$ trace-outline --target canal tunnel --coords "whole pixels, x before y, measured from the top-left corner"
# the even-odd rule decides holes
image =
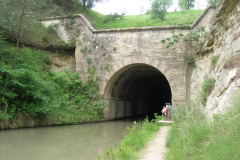
[[[150,118],[154,118],[154,113],[160,113],[162,109],[166,102],[171,103],[172,96],[170,86],[165,76],[157,69],[149,65],[143,64],[137,63],[139,64],[132,64],[124,67],[118,71],[112,76],[107,85],[105,91],[105,99],[108,99],[110,101],[109,106],[109,113],[110,119],[116,119],[133,117],[140,116],[147,116]]]

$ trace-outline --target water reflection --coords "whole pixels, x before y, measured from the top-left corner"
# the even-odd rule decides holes
[[[40,128],[24,129],[14,130],[6,130],[0,131],[0,160],[14,160],[16,159],[21,160],[53,160],[92,160],[97,159],[97,153],[99,153],[99,150],[104,150],[107,146],[116,144],[123,138],[124,132],[127,132],[126,127],[132,125],[133,120],[130,119],[126,120],[121,120],[101,123],[89,124],[70,126],[46,127]]]

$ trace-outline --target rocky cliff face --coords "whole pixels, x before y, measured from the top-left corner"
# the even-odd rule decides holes
[[[223,112],[228,106],[233,93],[239,91],[240,83],[240,0],[225,0],[219,5],[221,5],[216,14],[211,33],[210,39],[205,43],[204,48],[205,52],[202,54],[196,54],[196,66],[193,70],[190,81],[191,85],[189,92],[190,92],[191,98],[198,98],[201,91],[202,84],[208,79],[214,79],[213,87],[211,91],[207,93],[206,108],[208,116],[212,117],[213,114]]]

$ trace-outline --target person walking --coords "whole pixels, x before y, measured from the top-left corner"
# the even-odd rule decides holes
[[[168,103],[164,103],[166,104],[166,113],[165,115],[167,118],[168,114]]]
[[[163,108],[161,112],[163,117],[164,116],[166,115],[166,107],[164,105]]]
[[[167,106],[168,112],[167,119],[171,119],[171,113],[172,107],[170,103],[168,103],[168,108]]]

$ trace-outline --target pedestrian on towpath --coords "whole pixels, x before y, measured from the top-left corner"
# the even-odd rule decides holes
[[[164,116],[166,115],[166,107],[164,105],[163,108],[161,112],[163,117]]]
[[[167,106],[168,112],[167,119],[171,119],[171,113],[172,107],[170,103],[168,103],[168,108]]]
[[[168,114],[168,103],[165,103],[166,107],[166,113],[165,115],[167,118]]]

